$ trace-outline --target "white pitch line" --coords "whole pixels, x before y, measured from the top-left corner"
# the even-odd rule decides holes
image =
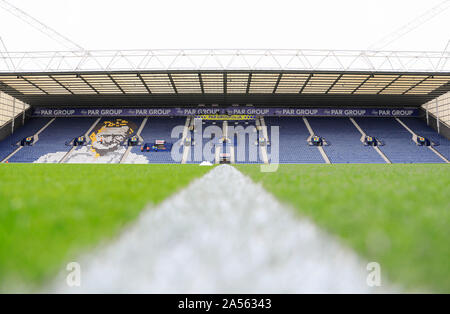
[[[154,208],[148,208],[135,223],[116,240],[79,260],[81,267],[81,287],[68,288],[64,273],[57,279],[51,291],[74,293],[82,292],[91,293],[299,293],[305,292],[328,293],[352,292],[359,293],[386,292],[384,288],[370,288],[366,283],[367,272],[365,263],[354,253],[340,244],[337,240],[320,230],[308,220],[300,217],[280,203],[260,186],[231,166],[223,165],[216,167],[202,178],[195,180],[185,189]]]

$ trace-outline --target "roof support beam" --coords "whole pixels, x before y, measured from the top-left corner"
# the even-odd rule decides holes
[[[137,75],[141,82],[148,92],[150,94],[152,93],[148,86],[145,82],[140,74],[138,73]]]
[[[205,94],[203,82],[201,73],[199,71],[198,76],[200,85],[202,94]]]
[[[172,86],[172,87],[176,94],[178,94],[178,92],[175,84],[171,74],[169,73],[168,72],[168,77]]]
[[[27,82],[32,85],[36,88],[48,95],[48,92],[47,92],[36,84],[27,79],[22,76],[18,76]]]
[[[125,92],[122,88],[114,79],[109,73],[108,75],[107,75],[116,86],[122,93],[122,94],[126,94]]]
[[[227,94],[227,72],[224,72],[223,75],[223,88],[224,94]]]
[[[375,76],[371,75],[369,76],[360,84],[350,93],[353,94],[369,80],[369,79],[374,77]]]
[[[276,83],[272,92],[272,94],[275,94],[276,91],[280,82],[282,77],[282,73],[280,73],[277,79]]]
[[[300,93],[302,93],[305,87],[306,87],[313,75],[313,73],[310,73],[308,77],[305,81],[305,82],[299,92]]]
[[[252,73],[249,73],[247,84],[246,90],[246,94],[249,94],[251,80],[252,78]]]
[[[1,91],[7,94],[16,98],[19,96],[23,95],[24,94],[2,82],[0,82],[0,91]]]
[[[341,78],[343,75],[344,74],[340,74],[337,78],[330,86],[325,93],[326,94],[330,93],[329,92]]]
[[[97,93],[95,94],[100,94],[98,90],[96,90],[86,79],[85,80],[83,76],[79,75],[76,76],[79,78],[86,84],[95,92]]]
[[[399,75],[389,83],[387,85],[377,92],[377,94],[379,94],[383,91],[390,86],[402,76],[400,75]]]
[[[60,82],[57,80],[51,75],[49,75],[50,78],[58,84],[69,92],[73,95],[74,93],[68,88]]]
[[[428,76],[424,79],[415,84],[409,88],[404,92],[401,94],[403,95],[405,94],[425,81],[433,76],[430,76],[432,75]]]

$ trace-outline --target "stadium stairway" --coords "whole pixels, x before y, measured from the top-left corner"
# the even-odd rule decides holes
[[[404,123],[415,133],[419,136],[422,136],[427,138],[434,142],[438,142],[440,144],[437,146],[432,147],[441,154],[448,160],[450,160],[450,140],[444,137],[439,134],[433,129],[427,125],[425,120],[418,118],[404,118],[400,120]]]
[[[413,142],[411,134],[394,118],[355,118],[355,120],[366,133],[367,135],[376,137],[386,145],[380,147],[380,149],[392,163],[440,163],[444,161],[426,147],[417,146],[415,142]]]
[[[323,148],[331,163],[386,163],[372,147],[366,146],[360,141],[361,135],[356,128],[348,118],[337,118],[309,117],[308,120],[316,135],[324,137],[329,144],[328,146],[324,146]]]
[[[196,161],[194,155],[195,157],[195,153],[194,136],[195,134],[193,130],[194,125],[195,121],[193,117],[190,124],[190,129],[188,133],[187,137],[191,139],[191,145],[189,149],[189,153],[185,163],[190,164],[200,163],[202,161]]]
[[[25,125],[16,130],[14,133],[0,142],[0,161],[2,161],[9,155],[15,151],[19,146],[16,146],[16,143],[21,141],[24,137],[32,136],[35,134],[51,120],[50,118],[32,118],[26,122]]]
[[[185,163],[190,164],[194,164],[202,162],[199,160],[195,160],[195,150],[196,144],[194,138],[195,134],[193,129],[191,129],[190,129],[187,136],[188,137],[191,139],[191,145],[189,149],[189,153]],[[190,124],[191,128],[193,128],[195,123],[194,119],[192,119]]]
[[[222,143],[222,152],[228,155],[230,163],[235,163],[235,156],[236,158],[235,150],[235,146],[231,144],[230,135],[229,121],[224,121],[222,126],[223,136],[223,137],[227,140]]]
[[[286,117],[282,118],[276,117],[266,117],[265,121],[268,128],[268,133],[270,137],[270,131],[272,126],[279,126],[279,163],[324,163],[324,160],[316,147],[309,146],[307,140],[310,134],[306,126],[301,117]],[[271,139],[271,145],[268,147],[274,147],[273,139]]]
[[[185,141],[187,140],[191,140],[191,135],[190,128],[193,123],[193,116],[187,116],[186,119],[183,131],[182,137],[183,153],[181,162],[182,164],[186,164],[191,154],[191,146],[193,145],[185,145]]]
[[[258,137],[264,139],[266,143],[269,143],[268,129],[263,116],[256,118],[256,126],[258,130]],[[268,145],[260,145],[259,148],[259,157],[262,161],[265,164],[269,164],[268,149]]]
[[[174,144],[180,138],[171,138],[172,129],[177,126],[184,126],[186,118],[182,117],[149,117],[145,126],[140,135],[143,139],[144,143],[153,143],[157,140],[164,140],[168,143]],[[180,160],[172,160],[171,151],[147,152],[141,152],[139,145],[132,148],[131,152],[138,155],[143,155],[147,158],[149,163],[163,164],[180,163],[182,152],[182,146],[176,147],[173,149],[180,149]]]
[[[216,162],[217,153],[220,153],[220,136],[216,136],[215,134],[211,134],[211,136],[206,135],[212,133],[212,131],[205,130],[209,127],[215,126],[220,129],[221,134],[223,134],[222,125],[222,121],[213,121],[203,120],[202,123],[202,130],[203,134],[202,143],[202,149],[203,155],[202,161],[208,161],[212,163]],[[194,149],[198,147],[197,145]]]
[[[40,157],[50,153],[63,152],[68,152],[72,147],[65,144],[69,142],[75,137],[82,135],[90,126],[95,120],[94,118],[57,118],[39,135],[39,139],[33,146],[25,147],[19,151],[9,159],[9,162],[15,162],[30,163],[39,159]]]
[[[139,138],[141,138],[141,135],[142,131],[146,124],[148,120],[148,117],[145,117],[142,121],[137,130],[134,134],[133,136],[135,136]],[[133,148],[133,146],[128,146],[124,154],[122,156],[119,163],[124,163],[127,161],[129,154]]]

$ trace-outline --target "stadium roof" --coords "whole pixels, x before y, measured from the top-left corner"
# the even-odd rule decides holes
[[[228,104],[289,105],[301,104],[306,105],[410,105],[417,106],[450,90],[450,52],[341,51],[321,50],[134,50],[121,51],[24,52],[0,54],[0,89],[7,93],[32,105],[110,105],[114,104],[129,105],[176,105],[206,103]]]

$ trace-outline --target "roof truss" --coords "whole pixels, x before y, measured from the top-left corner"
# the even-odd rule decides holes
[[[289,71],[293,70],[312,71],[370,71],[415,72],[450,72],[450,51],[372,51],[338,50],[284,49],[273,50],[241,49],[205,50],[194,49],[174,50],[127,50],[77,51],[23,52],[10,52],[6,54],[0,54],[0,72],[45,72],[108,71],[168,71],[189,70],[193,71],[210,70],[222,71],[233,70],[253,71],[258,70],[268,70]]]

